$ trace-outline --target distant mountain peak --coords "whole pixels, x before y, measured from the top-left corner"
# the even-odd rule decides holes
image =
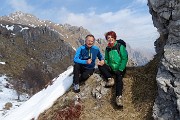
[[[12,13],[9,15],[0,17],[1,21],[2,20],[8,21],[14,23],[27,25],[32,26],[34,26],[42,22],[40,19],[35,16],[31,14],[22,12],[21,11],[17,11],[17,12]]]
[[[44,26],[50,29],[59,33],[62,39],[68,42],[74,47],[76,48],[77,47],[80,45],[79,40],[80,39],[84,39],[87,34],[91,34],[90,33],[87,29],[82,28],[84,27],[73,26],[69,24],[63,24],[65,25],[55,23],[49,20],[44,20],[40,19],[34,15],[27,13],[25,13],[21,11],[17,11],[17,12],[12,13],[6,16],[4,16],[0,17],[0,20],[3,21],[9,22],[13,24],[19,24],[31,27],[39,27]]]
[[[9,17],[22,16],[29,15],[33,16],[33,15],[26,13],[25,13],[21,11],[17,11],[13,13],[12,12],[9,16],[8,14]]]

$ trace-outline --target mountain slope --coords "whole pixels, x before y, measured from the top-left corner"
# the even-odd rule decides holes
[[[26,86],[24,90],[31,90],[31,95],[43,88],[50,81],[60,73],[66,70],[67,66],[71,65],[74,52],[76,47],[84,43],[84,39],[85,35],[89,33],[81,27],[77,27],[65,24],[65,25],[56,24],[49,21],[43,21],[33,16],[19,12],[18,12],[7,17],[1,17],[0,26],[0,40],[1,44],[0,49],[0,60],[7,64],[0,65],[0,74],[9,73],[7,74],[11,76],[15,75],[14,80],[16,84],[20,82],[21,84],[16,88],[24,88],[24,84]],[[149,64],[144,67],[132,68],[128,68],[128,72],[126,77],[124,80],[125,87],[124,90],[124,106],[123,110],[118,110],[114,105],[114,89],[105,89],[101,99],[94,99],[91,94],[92,89],[98,87],[99,84],[103,84],[102,79],[96,82],[98,74],[94,74],[86,83],[87,84],[81,86],[84,91],[81,94],[81,101],[75,101],[78,103],[77,110],[77,118],[88,119],[93,118],[102,119],[100,118],[119,119],[121,118],[126,119],[150,119],[151,117],[152,102],[154,101],[155,90],[155,82],[154,82],[156,71],[156,62],[151,62],[149,66]],[[70,89],[64,96],[59,98],[52,107],[41,115],[38,119],[54,119],[58,116],[64,116],[64,108],[70,105],[74,105],[74,98],[75,100],[76,96]],[[97,45],[102,47],[102,43],[106,46],[105,41],[101,40],[96,42]],[[136,57],[141,53],[137,53]],[[131,66],[136,64],[130,64]],[[134,63],[133,59],[131,62]],[[126,111],[130,111],[129,113]]]
[[[65,70],[66,70],[68,66],[72,65],[73,61],[73,58],[75,51],[70,44],[63,40],[57,32],[50,29],[46,27],[31,27],[24,25],[16,24],[5,21],[0,21],[0,61],[7,64],[0,64],[0,74],[5,74],[12,78],[11,82],[14,86],[18,82],[19,85],[14,88],[20,88],[19,91],[25,91],[32,95],[41,89],[50,81]]]
[[[149,64],[143,67],[129,68],[127,69],[127,73],[124,79],[124,84],[123,101],[124,105],[123,109],[118,108],[115,104],[114,88],[108,88],[102,91],[106,91],[99,100],[98,97],[94,98],[92,94],[93,92],[93,88],[97,88],[95,89],[98,90],[98,86],[103,82],[102,78],[97,73],[90,77],[81,87],[80,99],[77,100],[77,95],[71,89],[65,94],[56,101],[53,106],[41,114],[38,118],[38,120],[50,120],[54,119],[59,120],[64,119],[68,120],[73,118],[74,119],[91,120],[89,119],[108,120],[117,120],[121,119],[126,120],[148,120],[152,119],[152,109],[155,98],[157,93],[155,92],[157,91],[155,78],[156,78],[158,59],[157,59],[152,60]]]
[[[59,33],[60,37],[60,39],[64,40],[70,44],[75,48],[77,48],[80,44],[80,40],[84,39],[87,34],[90,34],[90,32],[82,27],[72,26],[68,24],[63,24],[65,25],[59,24],[57,24],[52,22],[48,20],[41,20],[35,16],[31,14],[20,12],[22,11],[18,11],[16,12],[9,14],[11,15],[5,16],[0,17],[0,20],[2,20],[16,24],[27,25],[25,26],[34,27],[43,27],[43,26],[48,28]]]
[[[25,120],[36,119],[38,116],[38,120],[60,120],[64,119],[69,120],[81,119],[86,120],[93,119],[104,120],[102,119],[109,120],[115,120],[119,119],[130,120],[148,120],[152,119],[152,108],[153,104],[156,94],[156,84],[155,80],[157,69],[157,64],[158,63],[157,59],[152,61],[147,65],[143,67],[135,68],[128,68],[127,73],[124,79],[124,84],[123,101],[124,105],[123,109],[117,107],[114,103],[114,88],[104,88],[104,81],[99,75],[97,70],[85,83],[81,85],[81,94],[76,94],[69,88],[72,83],[72,67],[65,72],[61,74],[58,78],[54,79],[52,84],[50,84],[44,89],[33,96],[26,102],[18,108],[8,113],[0,118],[0,119],[4,120],[17,119]],[[97,91],[101,91],[99,95]],[[95,87],[96,92],[93,92]]]
[[[18,11],[13,13],[12,13],[9,15],[0,17],[0,21],[1,20],[7,21],[12,23],[24,25],[32,27],[43,27],[43,26],[48,28],[59,33],[60,37],[60,39],[64,40],[70,44],[73,48],[76,48],[81,45],[84,44],[84,39],[87,34],[90,34],[90,32],[82,27],[72,26],[68,24],[63,24],[65,25],[59,24],[57,24],[47,20],[41,20],[35,16],[30,14],[21,12],[22,11]],[[152,59],[153,54],[147,51],[137,50],[132,49],[129,45],[127,45],[127,49],[129,52],[129,66],[135,65],[136,66],[143,65],[145,64]],[[106,40],[98,38],[95,44],[96,45],[102,50],[103,54],[106,44]],[[144,52],[145,54],[142,53]],[[146,54],[148,55],[145,55]]]
[[[1,117],[0,115],[0,119],[3,120],[13,120],[11,119],[18,120],[29,120],[33,118],[35,118],[45,109],[49,108],[58,97],[64,94],[71,85],[72,83],[72,77],[71,72],[72,74],[73,68],[71,67],[69,67],[69,69],[61,74],[57,78],[53,79],[53,85],[50,85],[45,88],[33,96],[19,107],[6,113],[6,114]],[[3,94],[2,95],[3,97]]]

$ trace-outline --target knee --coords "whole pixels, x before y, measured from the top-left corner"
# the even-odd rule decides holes
[[[101,70],[102,70],[103,66],[99,65],[98,64],[98,69]]]
[[[74,69],[79,69],[80,68],[80,64],[76,63],[74,65]]]
[[[100,67],[102,66],[98,65],[98,69],[102,68]]]
[[[91,75],[92,74],[82,74],[81,76],[83,80],[87,80]]]

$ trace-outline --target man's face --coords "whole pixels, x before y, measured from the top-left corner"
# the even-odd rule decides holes
[[[88,38],[87,36],[85,43],[89,48],[93,46],[94,42],[94,38],[89,36]]]

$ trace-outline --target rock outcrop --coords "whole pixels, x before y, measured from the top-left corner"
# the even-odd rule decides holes
[[[160,35],[160,38],[156,40],[155,44],[156,48],[156,52],[160,55],[161,55],[161,59],[156,79],[158,84],[158,95],[155,102],[153,111],[153,115],[154,119],[169,120],[180,120],[180,1],[178,0],[148,0],[148,4],[149,6],[150,12],[152,15],[153,22],[155,27],[157,28]]]
[[[65,41],[69,42],[69,44],[75,48],[76,48],[81,44],[80,41],[80,40],[84,39],[85,36],[91,33],[86,29],[85,29],[82,27],[72,26],[68,24],[63,24],[65,25],[55,23],[48,20],[42,20],[31,14],[20,12],[22,11],[18,11],[16,12],[9,14],[11,15],[5,16],[0,17],[0,21],[1,20],[7,21],[12,23],[24,25],[32,27],[41,27],[43,26],[48,28],[59,33],[61,39],[65,40]]]

